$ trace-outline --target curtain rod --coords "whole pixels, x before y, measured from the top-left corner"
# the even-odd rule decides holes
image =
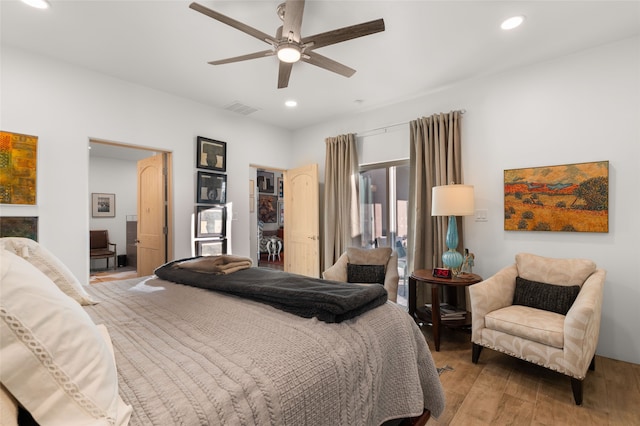
[[[379,133],[385,133],[390,129],[396,127],[403,126],[410,123],[410,121],[403,121],[405,122],[401,122],[388,125],[385,126],[367,130],[359,132],[355,132],[355,135],[359,137],[367,136],[371,133],[383,131]],[[463,109],[459,110],[460,114],[462,115],[466,113],[466,109]],[[415,120],[410,120],[413,121]]]

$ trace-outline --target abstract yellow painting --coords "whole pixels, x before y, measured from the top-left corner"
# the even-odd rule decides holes
[[[0,204],[17,204],[36,205],[37,145],[38,138],[34,136],[8,132],[4,131],[0,131]]]
[[[533,231],[590,232],[608,232],[608,193],[609,161],[504,170],[504,230]]]

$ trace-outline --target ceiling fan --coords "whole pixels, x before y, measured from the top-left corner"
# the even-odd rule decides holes
[[[303,37],[301,33],[302,18],[305,0],[287,0],[277,7],[277,13],[284,24],[277,29],[275,38],[263,32],[194,2],[189,5],[190,8],[252,36],[271,45],[271,49],[230,58],[208,62],[213,65],[218,65],[277,55],[279,62],[278,88],[287,88],[294,62],[302,61],[325,69],[350,78],[356,70],[316,53],[315,49],[383,31],[385,28],[383,19],[379,19],[333,30],[311,36]]]

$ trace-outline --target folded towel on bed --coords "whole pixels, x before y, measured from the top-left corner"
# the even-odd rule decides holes
[[[386,302],[388,294],[382,285],[362,285],[323,280],[266,268],[251,267],[231,274],[214,274],[177,266],[188,258],[167,263],[155,270],[155,275],[162,279],[201,288],[223,292],[267,304],[287,312],[306,318],[316,317],[323,322],[337,323],[357,316]]]
[[[216,256],[203,256],[192,258],[176,263],[176,267],[201,272],[216,274],[229,274],[244,269],[250,268],[252,265],[252,261],[250,258],[231,255],[220,255]]]

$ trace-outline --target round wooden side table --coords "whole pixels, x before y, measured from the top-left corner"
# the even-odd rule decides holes
[[[482,278],[476,274],[461,274],[456,277],[446,278],[434,277],[431,270],[420,269],[413,272],[409,278],[409,290],[408,305],[409,313],[416,322],[421,323],[428,323],[432,324],[435,349],[438,352],[440,348],[440,329],[441,325],[454,328],[467,326],[471,326],[471,312],[465,312],[463,319],[456,319],[443,321],[441,317],[439,292],[441,287],[445,288],[450,287],[465,287],[482,281]],[[432,297],[431,313],[425,306],[416,307],[416,289],[418,283],[431,285]]]

